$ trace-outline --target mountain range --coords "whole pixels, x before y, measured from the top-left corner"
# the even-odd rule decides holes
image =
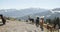
[[[55,17],[60,17],[60,8],[56,8],[48,10],[47,9],[35,8],[30,8],[26,9],[22,9],[20,10],[14,9],[2,9],[0,10],[0,14],[2,14],[7,17],[13,17],[18,19],[22,19],[27,20],[29,15],[30,16],[33,18],[36,18],[36,16],[40,16],[38,17],[43,16],[44,16],[45,20],[47,18],[51,18],[51,19]]]

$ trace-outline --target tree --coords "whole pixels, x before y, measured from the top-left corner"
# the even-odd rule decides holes
[[[46,22],[50,24],[51,24],[51,19],[46,19]]]

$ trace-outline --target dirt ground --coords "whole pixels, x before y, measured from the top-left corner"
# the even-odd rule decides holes
[[[15,21],[7,20],[6,24],[1,26],[0,27],[0,32],[47,32],[47,29],[44,28],[44,31],[41,31],[40,27],[37,28],[34,23],[34,25],[32,24],[28,24],[28,22],[20,21]],[[2,24],[1,22],[0,24]]]

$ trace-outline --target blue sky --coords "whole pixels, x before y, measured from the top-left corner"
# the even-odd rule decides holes
[[[20,9],[33,8],[40,8],[49,9],[56,8],[60,8],[60,0],[0,0],[0,9]]]

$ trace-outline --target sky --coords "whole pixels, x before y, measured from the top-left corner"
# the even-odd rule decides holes
[[[20,9],[33,8],[38,8],[51,9],[56,8],[60,8],[60,0],[0,0],[0,9]]]

